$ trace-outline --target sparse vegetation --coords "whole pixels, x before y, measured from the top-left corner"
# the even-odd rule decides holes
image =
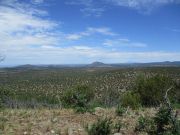
[[[130,68],[122,69],[93,69],[93,71],[88,69],[63,69],[49,68],[51,69],[38,70],[0,69],[0,96],[1,108],[4,106],[5,110],[0,111],[0,117],[7,119],[8,117],[8,122],[1,122],[0,125],[2,134],[10,134],[10,132],[16,130],[20,134],[26,133],[28,134],[32,132],[37,133],[32,130],[36,124],[30,121],[35,121],[40,124],[45,119],[41,118],[37,119],[41,115],[47,117],[48,124],[39,129],[44,133],[51,133],[62,134],[77,130],[85,134],[85,130],[77,126],[74,130],[70,125],[75,123],[81,126],[85,124],[90,125],[87,130],[90,135],[103,135],[122,132],[124,134],[132,134],[136,131],[137,132],[141,133],[145,132],[152,135],[155,134],[177,134],[179,126],[179,120],[174,124],[168,119],[169,115],[168,110],[161,111],[153,108],[152,110],[148,107],[157,107],[164,102],[163,97],[166,89],[172,86],[172,91],[169,92],[170,100],[177,109],[179,105],[179,92],[180,88],[177,80],[180,76],[180,68],[144,68],[134,69]],[[59,121],[71,122],[66,127],[62,128],[62,125],[67,125]],[[14,125],[20,125],[23,123],[24,128],[21,130]],[[29,108],[31,110],[21,111],[21,109]],[[142,77],[137,75],[145,73]],[[94,107],[96,112],[91,112]],[[15,123],[11,124],[14,119],[16,119]],[[9,127],[12,131],[6,131]],[[74,110],[81,113],[74,113]],[[105,115],[107,119],[102,119]],[[146,111],[146,115],[141,115],[145,113]],[[26,124],[28,120],[30,123]],[[67,108],[64,111],[63,108]]]

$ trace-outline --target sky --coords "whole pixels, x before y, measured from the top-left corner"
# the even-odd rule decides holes
[[[180,0],[0,0],[0,54],[5,57],[4,61],[0,63],[0,65],[12,65],[35,64],[86,64],[96,61],[100,61],[106,63],[121,63],[144,62],[176,61],[180,61]]]

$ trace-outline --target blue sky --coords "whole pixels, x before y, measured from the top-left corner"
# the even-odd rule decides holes
[[[101,61],[105,63],[143,62],[168,61],[180,61],[180,0],[0,0],[0,54],[6,56],[5,60],[0,64],[5,65],[34,64],[73,64],[90,63],[94,61]]]

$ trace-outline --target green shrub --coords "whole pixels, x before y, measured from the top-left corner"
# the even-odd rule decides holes
[[[66,90],[63,95],[62,98],[62,104],[66,107],[71,107],[75,109],[76,109],[77,112],[83,112],[87,111],[90,107],[90,103],[94,98],[94,94],[93,90],[92,90],[87,86],[81,85],[83,86],[78,86],[73,89]]]
[[[139,94],[140,95],[140,99],[143,106],[156,106],[160,104],[164,99],[163,98],[165,94],[165,92],[169,87],[173,86],[173,82],[172,79],[166,76],[160,75],[157,75],[153,76],[140,76],[136,79],[136,83],[134,88],[135,92]],[[173,95],[173,92],[172,93]]]
[[[106,118],[104,119],[100,119],[97,121],[98,122],[93,124],[89,127],[87,127],[87,129],[88,135],[110,135],[112,131],[112,126],[111,128],[112,121],[110,119]]]
[[[122,95],[120,100],[123,107],[129,107],[133,109],[136,109],[140,107],[141,105],[140,99],[139,95],[133,92],[127,92]]]
[[[146,132],[150,134],[154,134],[155,132],[155,124],[152,118],[144,117],[145,116],[140,116],[138,119],[138,123],[135,128],[135,131],[141,131]]]
[[[118,105],[118,107],[116,109],[116,113],[118,116],[122,116],[125,112],[125,108],[120,105]]]

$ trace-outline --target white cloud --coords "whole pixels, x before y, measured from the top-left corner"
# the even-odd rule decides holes
[[[118,35],[109,28],[105,27],[89,27],[83,32],[75,33],[71,34],[67,34],[66,37],[66,39],[72,40],[76,40],[81,39],[81,38],[90,36],[94,34],[100,34],[108,36],[113,36]]]
[[[147,44],[138,42],[133,42],[128,39],[124,38],[120,38],[118,39],[114,39],[112,40],[106,39],[104,43],[103,44],[110,47],[147,47]]]

